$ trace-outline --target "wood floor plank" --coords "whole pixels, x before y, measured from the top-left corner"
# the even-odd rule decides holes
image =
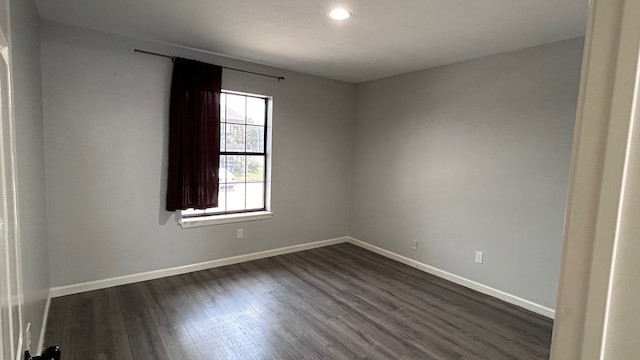
[[[348,243],[139,283],[52,299],[45,344],[60,345],[65,359],[169,360],[178,359],[342,359],[533,360],[548,359],[552,324],[548,319],[349,244]]]

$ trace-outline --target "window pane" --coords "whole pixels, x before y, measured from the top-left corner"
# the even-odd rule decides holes
[[[225,186],[228,184],[234,184],[236,181],[235,177],[233,173],[227,169],[226,156],[222,155],[220,158],[219,172],[218,174],[220,187]]]
[[[246,183],[236,183],[231,189],[227,189],[227,211],[231,211],[244,210],[245,208],[245,189]]]
[[[220,157],[219,164],[219,168],[222,169],[226,169],[226,157],[228,156],[222,155]]]
[[[266,121],[265,120],[266,102],[264,98],[247,97],[247,123],[252,124],[261,125],[265,125]]]
[[[246,151],[249,152],[260,152],[260,153],[264,151],[264,127],[260,126],[246,126]]]
[[[221,152],[226,151],[226,125],[225,123],[221,123],[220,126],[220,150]]]
[[[226,151],[230,151],[245,152],[245,136],[246,126],[237,124],[226,124],[225,128],[226,146]]]
[[[228,184],[224,184],[220,184],[218,199],[218,207],[210,208],[206,209],[206,214],[218,213],[227,211],[226,210],[226,202],[227,192],[229,188],[234,186],[232,183]]]
[[[225,93],[221,93],[220,102],[220,121],[222,122],[226,122],[226,95]]]
[[[226,122],[244,124],[245,122],[246,101],[246,97],[238,95],[227,94],[226,99]]]
[[[220,181],[222,184],[222,180],[221,177],[223,176],[222,174],[226,169],[226,157],[225,155],[221,155],[220,157],[219,164],[219,175]]]
[[[254,181],[264,182],[264,156],[247,156],[246,162],[247,174],[247,181],[250,182],[256,182]]]
[[[264,194],[265,184],[262,182],[251,182],[246,184],[247,209],[264,209]]]
[[[245,170],[246,156],[240,155],[227,155],[226,158],[226,168],[235,178],[235,183],[244,182],[245,180]]]

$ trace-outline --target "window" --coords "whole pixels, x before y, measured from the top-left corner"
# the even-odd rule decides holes
[[[219,192],[218,207],[201,210],[190,209],[182,211],[181,224],[212,220],[220,220],[212,223],[220,223],[269,217],[269,183],[268,179],[269,163],[268,149],[270,102],[268,97],[224,90],[221,95],[220,146]],[[187,226],[210,225],[212,221],[202,224],[191,224]]]

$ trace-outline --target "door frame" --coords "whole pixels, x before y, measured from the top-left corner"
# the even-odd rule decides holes
[[[630,157],[633,139],[640,135],[635,122],[639,109],[638,102],[640,47],[640,0],[591,0],[586,34],[571,167],[571,179],[567,206],[561,272],[551,350],[551,360],[569,360],[573,359],[596,360],[604,359],[607,351],[607,336],[611,331],[609,319],[615,277],[614,270],[626,264],[621,263],[617,251],[621,242],[631,234],[620,231],[634,218],[631,209],[623,204],[627,194],[626,184],[634,175],[629,171],[631,165],[640,163],[639,159]]]
[[[0,26],[0,53],[6,73],[7,118],[0,119],[1,128],[0,133],[0,175],[4,178],[3,185],[0,189],[2,193],[0,204],[4,209],[3,213],[4,219],[3,237],[7,250],[11,249],[10,242],[14,248],[14,253],[8,252],[4,261],[4,268],[0,269],[0,273],[7,281],[7,302],[10,309],[8,319],[0,319],[9,323],[9,334],[2,334],[9,337],[11,346],[9,352],[12,359],[19,360],[23,358],[22,352],[24,335],[23,317],[23,308],[24,302],[21,245],[20,238],[20,221],[18,203],[15,124],[15,111],[13,93],[12,55],[11,18],[10,0],[0,0],[0,13],[3,18],[4,26]],[[13,238],[8,237],[8,228],[13,228]],[[15,293],[12,288],[12,281],[15,285]],[[8,144],[3,143],[8,140]],[[8,217],[11,221],[6,221]]]

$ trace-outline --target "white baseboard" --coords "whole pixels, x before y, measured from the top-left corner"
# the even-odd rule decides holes
[[[347,237],[348,242],[383,256],[415,268],[425,272],[482,293],[491,296],[533,312],[551,319],[555,318],[555,310],[505,292],[448,272],[420,262],[403,256],[381,248],[351,237]]]
[[[38,345],[36,349],[35,354],[39,354],[43,352],[42,351],[44,346],[44,338],[45,336],[48,317],[51,301],[52,297],[51,292],[50,290],[45,304],[45,305],[42,323],[41,324],[41,328],[39,336]]]
[[[555,310],[505,292],[431,266],[367,243],[351,237],[341,237],[339,238],[331,239],[237,256],[177,267],[88,282],[52,288],[45,310],[45,322],[51,298],[59,297],[74,294],[128,284],[198,271],[296,252],[348,242],[383,256],[452,282],[523,308],[551,319],[555,318]],[[40,337],[39,349],[41,350],[44,334],[44,325]]]
[[[111,287],[139,282],[177,275],[229,265],[286,254],[347,242],[350,240],[346,237],[331,239],[298,245],[231,257],[177,267],[134,274],[100,280],[51,288],[51,296],[53,298]]]

